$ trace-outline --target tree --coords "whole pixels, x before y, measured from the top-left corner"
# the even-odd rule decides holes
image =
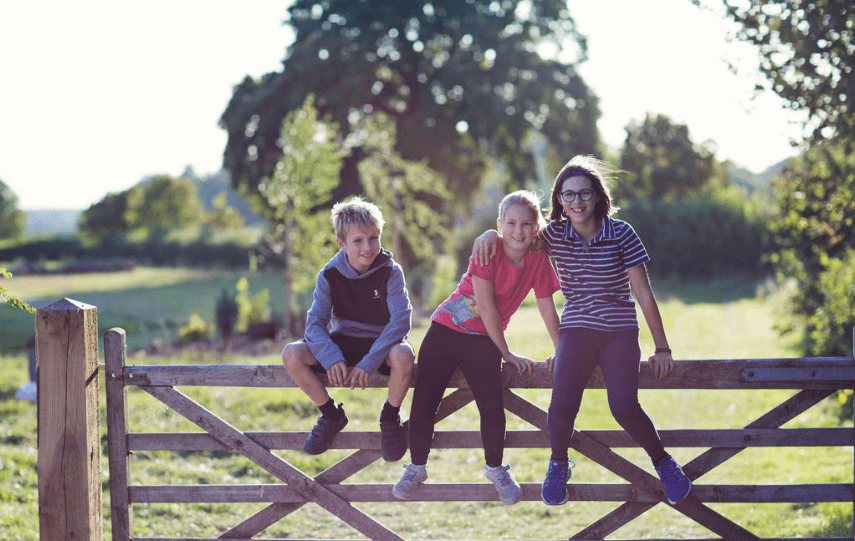
[[[78,229],[84,238],[95,243],[101,243],[108,239],[125,239],[128,235],[136,234],[142,237],[162,237],[169,231],[199,223],[204,215],[195,186],[192,181],[182,178],[176,178],[165,175],[159,175],[121,192],[109,194],[82,213]]]
[[[141,189],[136,186],[122,192],[108,194],[83,212],[79,220],[78,230],[82,237],[93,244],[99,244],[108,239],[121,239],[130,231],[131,227],[128,220],[128,200],[138,200],[138,196],[131,196],[131,192]]]
[[[773,260],[782,279],[795,279],[799,287],[793,298],[793,311],[803,329],[802,348],[806,355],[850,355],[852,350],[851,330],[855,323],[855,313],[851,308],[851,284],[836,281],[855,259],[855,156],[841,145],[829,143],[815,145],[803,156],[793,161],[775,185],[780,210],[777,219],[773,221],[774,238],[778,251]],[[841,317],[829,317],[830,312],[836,314],[833,307],[842,303],[850,307]]]
[[[574,68],[585,57],[586,41],[577,31],[563,0],[456,0],[447,2],[366,0],[296,0],[290,9],[288,21],[297,36],[287,52],[281,72],[267,74],[258,81],[247,78],[237,86],[219,124],[229,132],[223,166],[231,173],[233,186],[253,192],[272,175],[283,150],[276,144],[284,116],[299,107],[307,95],[316,94],[318,111],[338,124],[342,141],[354,128],[353,115],[381,112],[395,123],[394,150],[406,161],[423,163],[443,176],[458,201],[465,202],[484,174],[486,152],[503,158],[510,170],[512,183],[522,185],[534,171],[526,143],[528,133],[540,130],[563,155],[595,152],[598,146],[596,120],[599,115],[597,101]],[[355,145],[344,158],[334,199],[361,192],[359,163],[366,157],[365,149]],[[567,63],[543,57],[548,52],[572,57]]]
[[[197,224],[201,221],[204,214],[195,185],[192,181],[185,178],[177,178],[166,175],[158,175],[144,184],[142,192],[142,200],[132,202],[128,220],[132,229],[142,230],[147,236],[162,237],[169,231]]]
[[[223,191],[212,199],[212,203],[213,209],[205,216],[204,221],[205,226],[209,231],[220,230],[238,229],[244,226],[244,219],[238,210],[228,205],[227,199],[228,193]]]
[[[271,176],[263,179],[258,188],[263,204],[259,210],[271,225],[271,232],[266,241],[270,256],[274,257],[284,265],[285,325],[288,330],[295,331],[294,321],[297,314],[296,295],[312,287],[317,272],[335,252],[329,212],[333,190],[337,184],[342,163],[342,146],[336,141],[337,125],[320,119],[312,96],[308,96],[301,108],[288,114],[282,122],[278,142],[281,155]]]
[[[26,218],[25,213],[17,208],[18,198],[10,188],[0,179],[0,239],[6,239],[11,238],[16,239],[22,237],[24,233]]]
[[[769,88],[788,102],[793,109],[807,113],[806,134],[820,140],[855,132],[855,118],[852,107],[855,84],[855,4],[850,0],[823,0],[808,2],[801,0],[721,0],[729,17],[740,26],[734,37],[757,46],[760,57],[759,69],[767,84],[758,83],[758,89]],[[702,4],[701,0],[691,0],[696,4]]]
[[[667,200],[678,199],[701,192],[716,185],[718,171],[711,143],[698,145],[691,140],[687,126],[673,123],[669,117],[660,114],[655,116],[647,114],[643,122],[632,122],[625,128],[627,133],[620,160],[620,168],[626,173],[615,188],[615,196],[620,200],[629,197],[642,197]]]
[[[395,124],[383,114],[376,114],[362,118],[361,129],[352,134],[352,139],[357,139],[366,155],[359,165],[359,173],[367,198],[381,208],[384,214],[385,224],[384,236],[396,258],[407,271],[422,264],[427,272],[433,269],[437,247],[443,245],[448,236],[450,216],[433,210],[447,205],[451,198],[443,178],[423,162],[418,163],[404,160],[393,148],[395,139]]]
[[[796,279],[798,290],[794,297],[793,312],[797,322],[804,328],[802,350],[809,355],[836,355],[852,353],[850,328],[855,322],[850,308],[847,317],[836,317],[840,303],[851,305],[851,287],[836,281],[849,277],[846,273],[855,259],[855,207],[852,202],[855,198],[855,111],[851,108],[855,95],[855,4],[847,0],[826,0],[811,2],[792,0],[754,0],[746,1],[722,0],[728,15],[740,25],[735,38],[757,45],[760,56],[760,71],[768,87],[787,101],[793,109],[806,113],[805,132],[809,148],[801,158],[792,162],[775,188],[780,208],[774,236],[779,251],[773,260],[781,278]],[[839,336],[828,337],[829,332]]]

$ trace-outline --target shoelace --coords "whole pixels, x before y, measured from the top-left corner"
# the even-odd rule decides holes
[[[569,471],[575,467],[575,462],[571,460],[568,460],[567,464],[563,463],[555,467],[551,467],[548,469],[545,482],[549,484],[553,483],[559,475],[569,479]]]
[[[678,473],[676,465],[671,462],[663,464],[662,471],[663,484],[668,483],[676,482],[678,479]]]
[[[503,487],[512,486],[512,482],[509,474],[507,473],[511,466],[507,465],[508,466],[502,466],[500,471],[498,472],[496,480]]]

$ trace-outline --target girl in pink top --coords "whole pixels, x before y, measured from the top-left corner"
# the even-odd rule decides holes
[[[516,367],[518,375],[531,372],[535,362],[511,351],[503,335],[509,320],[529,293],[534,290],[538,308],[555,345],[559,337],[559,320],[552,296],[561,286],[549,259],[537,240],[537,233],[545,224],[537,196],[525,190],[507,195],[499,205],[498,228],[502,235],[499,241],[498,257],[481,267],[471,258],[468,270],[454,291],[434,312],[431,325],[420,347],[409,424],[411,463],[404,466],[406,471],[392,491],[400,499],[412,499],[420,483],[427,479],[426,466],[434,429],[434,418],[453,371],[460,368],[472,392],[481,416],[481,433],[486,465],[485,475],[496,485],[501,501],[507,505],[517,503],[522,497],[521,489],[508,472],[509,466],[502,466],[505,430],[505,417],[502,394],[501,365],[503,359]],[[552,367],[552,357],[546,363]]]

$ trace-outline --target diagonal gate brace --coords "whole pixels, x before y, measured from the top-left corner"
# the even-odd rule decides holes
[[[353,506],[346,500],[275,455],[246,435],[230,425],[202,406],[183,394],[171,387],[160,387],[140,386],[139,388],[153,396],[216,438],[221,442],[289,485],[308,501],[313,501],[370,539],[403,541],[399,536]]]

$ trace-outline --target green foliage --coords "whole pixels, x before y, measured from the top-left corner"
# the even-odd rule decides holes
[[[614,188],[614,195],[620,201],[632,197],[644,197],[668,200],[681,199],[690,195],[702,193],[721,184],[713,151],[708,144],[696,144],[691,140],[687,126],[673,123],[666,115],[647,115],[642,123],[632,122],[626,127],[627,134],[620,160],[620,167],[626,174]]]
[[[833,355],[852,355],[851,329],[855,324],[855,313],[852,309],[855,253],[855,158],[848,142],[817,144],[802,157],[794,161],[775,186],[779,204],[779,215],[774,222],[774,238],[778,252],[773,259],[781,279],[795,279],[799,287],[793,299],[793,311],[798,325],[803,327],[803,349],[806,355],[820,356]]]
[[[34,313],[35,309],[15,295],[10,292],[4,287],[0,286],[0,302],[4,303],[9,306],[29,312]],[[11,279],[13,275],[4,268],[0,268],[0,277],[7,279]]]
[[[152,239],[142,242],[129,242],[119,239],[111,239],[97,245],[85,245],[78,239],[48,238],[50,239],[37,239],[6,248],[0,249],[0,261],[12,261],[23,264],[30,268],[38,268],[42,262],[56,261],[77,262],[131,259],[138,264],[165,266],[176,266],[241,268],[245,269],[249,266],[251,242],[241,239],[215,243],[202,240],[185,243]]]
[[[214,330],[214,325],[204,319],[196,313],[192,313],[189,318],[187,324],[179,328],[177,332],[177,338],[179,343],[186,343],[209,340],[213,336]]]
[[[194,183],[187,179],[161,175],[119,193],[109,194],[82,213],[79,224],[80,235],[87,243],[94,244],[125,239],[132,234],[143,239],[150,238],[163,238],[168,231],[200,223],[204,214]]]
[[[818,140],[855,133],[855,116],[851,106],[855,98],[855,53],[855,33],[852,22],[855,18],[855,4],[849,0],[826,0],[811,2],[800,0],[721,0],[729,15],[740,26],[735,38],[754,44],[760,52],[759,67],[768,84],[764,85],[786,100],[794,110],[800,110],[807,114],[806,130]]]
[[[296,300],[300,294],[313,286],[316,273],[335,252],[329,219],[332,193],[337,184],[342,163],[340,146],[335,140],[337,125],[320,119],[312,96],[308,96],[300,109],[289,113],[282,122],[278,140],[281,155],[271,176],[265,177],[258,187],[258,193],[263,204],[258,207],[272,228],[264,243],[266,260],[273,260],[285,267],[286,326],[290,327],[297,314]]]
[[[771,210],[767,199],[759,195],[749,198],[744,191],[736,188],[718,190],[708,195],[687,197],[678,204],[642,198],[618,203],[621,208],[616,217],[630,223],[639,235],[652,259],[648,266],[650,274],[660,277],[672,277],[686,280],[707,279],[722,275],[739,274],[750,276],[761,276],[765,271],[764,258],[772,249],[769,233]]]
[[[221,339],[225,344],[231,339],[238,317],[239,309],[235,295],[229,289],[224,288],[220,297],[217,301],[215,308],[215,322]]]
[[[246,332],[252,322],[253,323],[270,321],[271,311],[269,303],[270,297],[268,289],[264,289],[253,295],[249,292],[249,282],[245,277],[241,277],[236,284],[237,295],[233,298],[237,306],[237,314],[235,324],[235,329],[239,332]]]
[[[430,288],[427,298],[429,307],[433,309],[441,304],[454,290],[459,280],[458,267],[454,258],[447,255],[437,257],[434,271],[430,275]]]
[[[108,194],[98,202],[92,205],[82,213],[79,220],[78,229],[81,238],[91,244],[97,244],[111,238],[122,238],[129,232],[130,228],[126,213],[128,209],[129,194],[138,187],[134,187],[123,192]]]
[[[134,206],[133,211],[135,218],[129,221],[132,228],[144,230],[150,235],[161,237],[171,230],[199,223],[204,214],[194,183],[188,179],[171,177],[167,175],[158,175],[144,185],[141,203]]]
[[[781,211],[774,221],[775,242],[778,252],[772,259],[780,278],[796,280],[797,286],[792,309],[803,339],[802,348],[805,355],[850,355],[852,351],[850,328],[855,322],[851,306],[852,263],[855,246],[855,119],[852,103],[855,98],[855,57],[852,53],[855,41],[852,22],[855,18],[855,3],[845,0],[829,0],[807,3],[796,0],[751,0],[747,2],[722,0],[728,14],[740,26],[735,38],[757,45],[760,55],[760,71],[771,89],[789,103],[791,108],[806,113],[805,129],[809,142],[808,152],[790,164],[775,188]],[[841,309],[848,302],[851,308]]]
[[[0,239],[16,239],[23,236],[25,228],[26,214],[17,208],[18,199],[12,190],[0,179]]]
[[[281,73],[271,73],[257,81],[248,77],[237,86],[220,122],[229,133],[223,164],[232,175],[233,185],[253,192],[272,174],[283,151],[276,143],[283,117],[300,108],[307,94],[318,95],[318,109],[338,124],[341,141],[355,129],[349,118],[353,112],[386,114],[397,125],[393,147],[405,161],[425,163],[444,177],[460,203],[465,203],[484,175],[487,152],[502,158],[512,173],[508,177],[521,185],[533,176],[532,159],[526,143],[529,132],[540,131],[563,155],[595,152],[599,141],[595,123],[599,114],[597,101],[577,72],[576,65],[585,58],[586,44],[562,0],[525,1],[457,0],[439,3],[425,0],[390,2],[386,0],[345,1],[341,0],[296,0],[289,9],[288,22],[296,36],[286,55]],[[363,148],[354,145],[345,159],[335,195],[336,200],[362,192],[358,163],[366,156]],[[560,55],[569,62],[550,60]]]
[[[447,238],[450,226],[448,214],[433,210],[447,207],[452,197],[442,177],[427,166],[426,162],[414,162],[403,160],[393,147],[396,136],[395,124],[385,115],[377,114],[364,117],[360,130],[352,134],[352,138],[359,137],[366,156],[359,164],[360,178],[368,199],[382,209],[385,221],[384,233],[387,240],[391,239],[390,246],[404,268],[408,270],[422,264],[428,272],[433,265],[438,247],[442,246]]]
[[[227,193],[223,191],[213,198],[212,202],[214,209],[204,217],[204,224],[207,229],[214,230],[238,229],[244,226],[244,219],[237,209],[228,205],[227,200]]]

